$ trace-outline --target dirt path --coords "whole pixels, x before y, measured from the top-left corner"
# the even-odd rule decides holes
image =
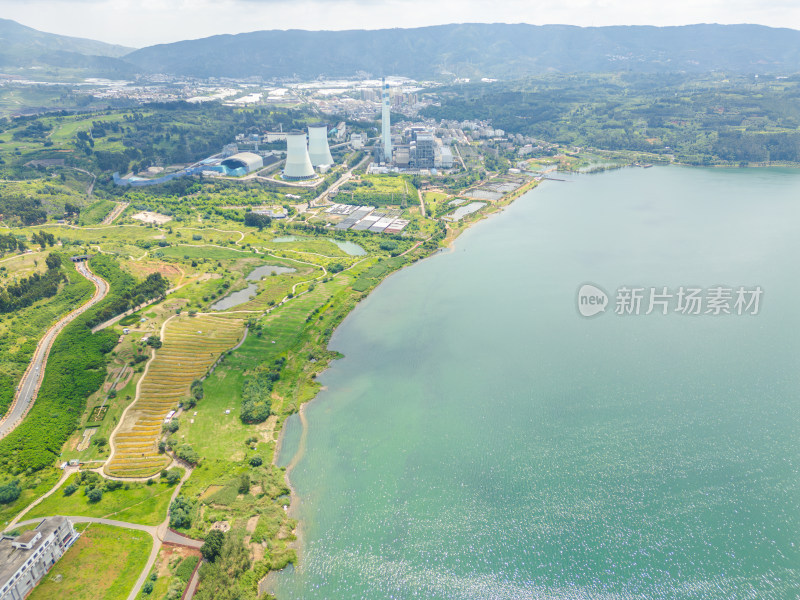
[[[101,225],[111,225],[116,218],[130,205],[126,202],[118,202],[109,214],[105,217],[101,223]]]

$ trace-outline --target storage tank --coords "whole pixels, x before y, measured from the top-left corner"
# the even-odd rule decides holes
[[[313,177],[315,173],[310,159],[306,141],[308,136],[303,132],[294,131],[287,134],[286,138],[287,144],[287,156],[283,173],[285,178],[290,179],[307,179]]]
[[[331,155],[328,142],[328,125],[316,125],[308,127],[309,145],[308,151],[311,162],[314,167],[318,167],[322,165],[332,165],[334,161]]]

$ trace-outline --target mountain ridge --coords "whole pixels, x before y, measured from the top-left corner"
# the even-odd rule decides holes
[[[359,72],[375,75],[390,74],[421,78],[435,77],[449,72],[457,76],[510,78],[550,72],[611,71],[675,71],[698,72],[718,70],[763,72],[769,70],[795,72],[800,64],[800,31],[747,24],[735,25],[704,24],[666,27],[628,25],[603,27],[581,27],[568,25],[482,24],[471,23],[400,29],[328,31],[272,30],[220,35],[146,47],[125,55],[124,60],[146,70],[196,77],[244,77],[256,75],[266,79],[296,76],[302,78],[351,76]]]

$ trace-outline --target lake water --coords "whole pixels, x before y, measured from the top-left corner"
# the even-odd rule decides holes
[[[258,288],[258,283],[263,277],[272,275],[272,273],[278,274],[291,273],[296,271],[296,269],[288,267],[269,265],[262,265],[253,269],[246,277],[246,281],[252,282],[244,289],[232,292],[211,306],[211,310],[225,310],[247,302],[256,295]]]
[[[546,182],[499,214],[466,231],[449,251],[391,276],[336,331],[330,346],[346,355],[320,378],[326,388],[307,408],[308,429],[302,453],[290,475],[300,499],[294,514],[301,520],[303,540],[299,569],[279,574],[274,585],[279,599],[496,599],[702,599],[787,599],[800,594],[800,370],[797,258],[800,254],[800,173],[786,170],[712,170],[654,167],[572,177],[570,183]],[[621,287],[762,287],[758,315],[616,315],[613,308],[589,320],[577,314],[576,291],[589,281],[614,294]],[[297,418],[289,421],[280,459],[285,465],[301,443]]]

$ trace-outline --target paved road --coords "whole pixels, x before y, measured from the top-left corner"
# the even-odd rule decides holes
[[[108,292],[109,288],[107,282],[91,272],[85,263],[77,263],[76,267],[79,273],[91,281],[95,286],[95,293],[89,301],[66,315],[48,330],[38,344],[31,362],[22,378],[15,398],[10,409],[0,423],[0,439],[6,436],[16,428],[33,405],[44,375],[47,359],[54,340],[64,327],[81,314],[102,300]]]
[[[102,518],[79,516],[66,516],[74,523],[90,523],[101,524],[118,527],[143,531],[155,537],[158,527],[137,524]],[[46,517],[37,518],[19,522],[16,526],[23,526],[40,522]]]

